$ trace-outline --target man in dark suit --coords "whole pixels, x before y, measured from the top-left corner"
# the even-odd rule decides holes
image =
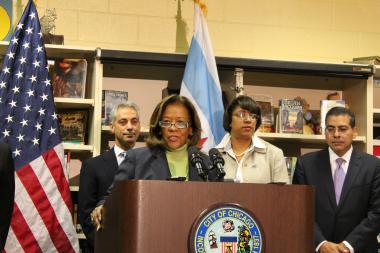
[[[5,144],[4,142],[0,142],[0,251],[4,248],[10,224],[13,209],[14,201],[15,186],[14,177],[15,170],[14,169],[14,165],[9,145]]]
[[[317,252],[326,253],[332,252],[369,253],[377,253],[377,235],[380,231],[380,160],[373,156],[359,151],[352,146],[352,141],[357,135],[357,130],[355,126],[355,115],[348,109],[340,107],[334,107],[326,114],[326,132],[325,136],[329,147],[323,150],[307,154],[298,158],[292,183],[313,185],[315,189],[315,246]]]
[[[94,233],[95,229],[92,223],[90,215],[92,211],[100,200],[106,194],[107,190],[112,183],[116,172],[119,166],[126,156],[126,151],[134,147],[136,141],[139,135],[140,129],[140,124],[137,104],[130,102],[117,105],[111,112],[112,123],[111,130],[115,137],[115,146],[110,150],[96,157],[87,160],[83,162],[80,174],[80,180],[78,205],[78,218],[87,239],[86,252],[94,252]]]

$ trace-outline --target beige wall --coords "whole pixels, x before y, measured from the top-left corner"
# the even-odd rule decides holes
[[[316,61],[333,62],[340,62],[360,56],[380,55],[380,0],[212,0],[204,0],[208,8],[208,23],[215,54],[219,56]],[[56,23],[56,34],[64,34],[66,45],[85,45],[116,49],[161,52],[178,52],[187,53],[187,43],[191,41],[193,22],[193,0],[180,0],[181,8],[180,15],[177,14],[179,0],[38,0],[37,4],[40,18],[44,13],[46,8],[55,8],[58,16]],[[15,22],[17,22],[27,1],[23,0],[15,0]]]

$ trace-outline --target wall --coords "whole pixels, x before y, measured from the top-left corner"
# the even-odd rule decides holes
[[[220,56],[332,62],[340,62],[360,56],[380,55],[380,27],[377,23],[380,15],[380,1],[376,0],[220,0],[204,0],[208,8],[208,24],[216,55]],[[58,18],[56,22],[56,34],[64,34],[66,45],[88,45],[116,49],[161,52],[179,52],[186,53],[192,35],[193,17],[193,0],[38,0],[37,4],[40,18],[44,13],[46,8],[56,8]],[[17,22],[27,1],[23,0],[14,0],[15,22]]]

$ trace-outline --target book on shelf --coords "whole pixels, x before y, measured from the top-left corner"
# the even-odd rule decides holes
[[[128,92],[126,91],[106,90],[103,90],[102,93],[102,125],[107,125],[111,124],[112,120],[110,114],[114,106],[115,106],[121,103],[129,101],[128,100]]]
[[[62,141],[67,143],[84,144],[85,140],[87,121],[87,116],[88,112],[84,110],[69,110],[65,111],[62,111],[58,113],[59,122],[60,126],[60,135]]]
[[[325,134],[326,123],[325,120],[326,115],[329,110],[334,107],[345,107],[345,101],[343,100],[321,100],[320,105],[320,112],[321,122],[320,126],[321,134]]]
[[[303,132],[303,109],[304,109],[302,100],[294,99],[280,99],[279,106],[279,127],[280,133],[295,133],[302,134]]]
[[[87,63],[86,59],[56,59],[53,66],[49,60],[49,70],[53,88],[53,93],[54,97],[80,98],[85,98],[85,94],[87,71]]]
[[[255,100],[260,107],[261,111],[261,125],[259,129],[259,132],[273,132],[274,128],[274,118],[273,101],[273,97],[269,95],[261,94],[253,94],[249,96],[251,96],[253,100]]]

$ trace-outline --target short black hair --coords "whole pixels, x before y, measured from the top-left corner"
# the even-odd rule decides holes
[[[325,119],[326,124],[327,122],[328,117],[333,116],[348,115],[349,117],[349,123],[352,128],[354,128],[356,123],[355,122],[355,116],[353,112],[349,109],[344,107],[332,107],[327,113]]]
[[[230,133],[231,131],[232,114],[233,112],[238,106],[243,109],[255,114],[259,116],[256,122],[256,129],[260,128],[261,122],[261,109],[258,103],[251,98],[251,97],[245,95],[241,95],[232,100],[231,102],[227,108],[224,113],[223,124],[224,130]]]

